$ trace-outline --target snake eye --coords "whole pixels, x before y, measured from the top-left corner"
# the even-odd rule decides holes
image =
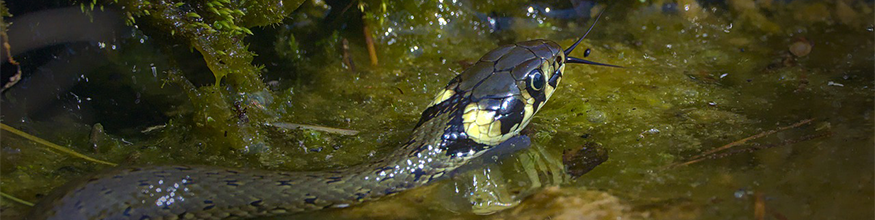
[[[527,79],[530,87],[533,89],[537,91],[543,89],[543,88],[545,84],[545,80],[542,72],[538,69],[531,71],[528,78]]]

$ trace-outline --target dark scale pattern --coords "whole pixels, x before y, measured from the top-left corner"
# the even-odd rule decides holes
[[[555,72],[548,81],[548,83],[551,87],[556,88],[558,84],[559,80],[562,76],[561,70],[560,72],[557,66],[557,70]]]
[[[540,106],[541,103],[546,101],[546,94],[542,91],[544,90],[536,90],[532,88],[526,88],[527,92],[534,98],[534,103],[532,104],[536,109],[539,105]]]
[[[315,202],[316,198],[306,198],[304,199],[305,203],[309,204],[313,204],[313,205],[317,204]]]
[[[464,107],[460,108],[454,108],[453,112],[446,114],[450,119],[447,123],[446,129],[443,130],[443,136],[441,141],[437,146],[444,151],[446,156],[455,157],[462,153],[461,156],[466,156],[469,151],[480,151],[486,148],[487,146],[477,143],[469,139],[466,134],[462,123],[462,116],[464,112]],[[464,106],[470,103],[470,98],[459,96],[459,98],[467,99],[459,102]],[[447,102],[454,102],[448,100]]]
[[[446,152],[446,156],[453,157],[467,157],[471,156],[471,152],[479,152],[488,148],[489,146],[477,143],[470,139],[466,139],[456,140],[447,140],[445,146]]]
[[[429,107],[423,112],[418,123],[417,124],[414,129],[418,128],[425,122],[431,119],[440,114],[444,114],[452,110],[457,109],[461,106],[462,107],[467,104],[467,98],[463,96],[463,94],[456,93],[448,99],[443,102],[437,104]]]
[[[414,175],[414,182],[418,182],[423,175],[427,174],[428,173],[424,172],[422,168],[417,168],[412,172]]]
[[[524,109],[525,105],[519,98],[513,97],[509,97],[504,100],[502,104],[502,108],[499,110],[497,118],[502,122],[501,127],[501,132],[506,133],[510,132],[513,126],[522,122],[524,115]]]

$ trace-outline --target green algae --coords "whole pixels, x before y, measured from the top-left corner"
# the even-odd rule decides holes
[[[768,208],[789,218],[831,218],[865,219],[872,217],[872,38],[865,17],[872,15],[870,2],[854,1],[856,18],[839,18],[839,4],[799,2],[726,6],[679,3],[676,12],[665,12],[659,3],[631,3],[612,7],[581,47],[592,49],[591,60],[626,66],[622,69],[587,66],[569,66],[558,91],[530,125],[534,144],[555,160],[564,151],[592,141],[610,150],[610,159],[576,181],[556,180],[543,185],[565,183],[561,188],[539,193],[515,207],[487,218],[528,218],[571,216],[584,210],[629,218],[686,219],[750,218],[753,214],[753,193],[766,194]],[[460,72],[464,61],[474,60],[498,44],[533,38],[548,38],[566,47],[585,30],[587,18],[560,19],[527,12],[524,2],[456,4],[446,0],[440,3],[421,1],[366,1],[361,4],[363,18],[376,40],[381,65],[350,71],[341,65],[340,40],[350,37],[353,60],[360,64],[368,63],[360,30],[320,30],[314,14],[326,11],[317,4],[305,3],[297,13],[265,4],[233,5],[248,10],[243,16],[231,11],[233,24],[257,31],[253,36],[237,32],[226,22],[213,33],[205,28],[225,18],[202,3],[159,5],[136,1],[125,3],[138,24],[156,26],[160,32],[181,39],[199,52],[217,81],[206,86],[190,83],[193,73],[170,71],[164,76],[169,89],[178,89],[186,98],[178,112],[170,113],[165,128],[99,155],[119,162],[138,151],[136,164],[190,163],[292,170],[332,169],[372,161],[394,150],[406,137],[423,108],[452,76]],[[4,154],[3,167],[2,190],[35,202],[36,195],[97,167],[28,148],[26,143],[4,141],[22,152]],[[485,218],[468,213],[452,213],[471,202],[447,195],[441,188],[467,182],[447,182],[351,209],[307,214],[299,218],[328,216],[334,218]],[[814,117],[816,126],[807,126],[757,140],[761,144],[774,143],[829,131],[831,137],[714,159],[685,167],[666,169],[672,164],[745,137]],[[356,136],[342,136],[304,130],[282,130],[260,124],[273,121],[310,124],[364,131]],[[88,138],[79,125],[45,138],[88,150]],[[519,21],[509,30],[495,32],[475,14],[495,11]],[[787,47],[799,35],[816,42],[810,56],[786,58]],[[244,41],[263,33],[278,33],[268,44]],[[529,179],[528,168],[522,173],[505,172],[501,177],[513,181]],[[37,134],[58,124],[29,124]],[[510,162],[493,169],[515,170],[520,163]],[[278,80],[278,86],[265,86],[262,78]],[[498,187],[498,180],[471,184]],[[309,20],[317,23],[310,26],[287,25]],[[268,14],[262,18],[247,18],[255,14]],[[554,10],[570,7],[557,3]],[[158,44],[174,41],[160,38]],[[19,213],[25,208],[10,206]],[[167,25],[184,21],[184,26]]]

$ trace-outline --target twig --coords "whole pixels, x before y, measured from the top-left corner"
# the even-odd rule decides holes
[[[708,159],[716,159],[725,157],[741,153],[747,153],[779,146],[783,146],[797,143],[823,137],[831,136],[830,131],[825,133],[805,136],[801,137],[801,138],[783,141],[777,144],[767,144],[763,145],[756,143],[751,147],[742,149],[736,149],[726,152],[718,154],[714,154],[701,157],[685,162],[678,164],[670,165],[669,167],[685,166],[702,161]]]
[[[8,194],[1,192],[0,191],[0,196],[3,196],[1,197],[6,198],[18,203],[28,206],[33,207],[34,205],[34,203],[29,202],[22,199],[17,198]]]
[[[756,192],[755,194],[754,209],[754,219],[757,220],[763,220],[765,219],[766,207],[764,196],[765,195],[761,192]]]
[[[821,134],[805,136],[801,138],[790,140],[780,142],[782,143],[762,145],[754,143],[752,147],[742,149],[738,149],[718,154],[716,153],[737,146],[745,144],[748,141],[770,135],[782,131],[798,127],[811,122],[815,119],[813,118],[809,119],[803,120],[788,126],[780,127],[776,129],[767,131],[729,143],[716,149],[711,150],[693,157],[687,161],[680,163],[676,163],[669,165],[663,168],[672,168],[680,166],[684,166],[699,162],[708,159],[715,159],[737,154],[740,153],[751,152],[764,149],[791,144],[831,135],[829,132]]]
[[[89,157],[59,145],[55,144],[43,139],[36,137],[14,128],[5,124],[0,124],[0,128],[5,131],[7,131],[20,136],[37,143],[44,145],[48,147],[83,159],[97,163],[113,166],[117,166],[117,164],[97,159]]]
[[[367,22],[363,22],[363,31],[371,63],[372,66],[377,66],[378,64],[378,59],[377,57],[373,39],[371,35],[371,33],[368,27]]]
[[[290,129],[304,129],[321,131],[331,133],[345,135],[355,135],[360,131],[346,129],[334,128],[322,126],[314,125],[308,125],[289,123],[279,122],[274,123],[270,123],[270,125],[281,128]]]
[[[348,40],[344,37],[342,40],[342,60],[343,62],[351,72],[356,72],[356,67],[351,54]]]
[[[713,159],[720,158],[741,153],[752,152],[760,150],[767,149],[775,147],[788,145],[810,140],[824,137],[831,136],[831,132],[824,133],[804,136],[796,139],[786,140],[776,144],[767,144],[763,145],[758,143],[752,144],[753,146],[748,148],[742,149],[737,149],[726,152],[726,153],[717,154],[707,157]]]
[[[21,68],[19,64],[13,57],[11,51],[12,48],[8,41],[9,41],[8,36],[5,30],[8,30],[8,26],[6,22],[0,17],[0,26],[2,30],[0,32],[0,36],[3,40],[2,45],[5,50],[7,57],[8,62],[16,67],[16,73],[8,79],[10,80],[0,88],[0,94],[13,86],[20,81],[22,72],[21,73]]]
[[[736,141],[712,150],[706,152],[692,158],[693,159],[698,159],[714,153],[720,151],[736,146],[741,145],[751,140],[759,138],[776,133],[777,132],[798,127],[811,122],[815,119],[813,118],[801,121],[789,126],[781,127],[777,129],[764,132]]]
[[[353,5],[353,4],[357,2],[355,1],[350,1],[350,3],[343,9],[341,11],[336,17],[340,17],[346,13]]]

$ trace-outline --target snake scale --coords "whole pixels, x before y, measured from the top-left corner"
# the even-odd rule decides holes
[[[532,40],[499,47],[482,56],[475,64],[451,80],[424,111],[409,140],[393,153],[381,160],[338,170],[315,172],[292,172],[239,169],[203,166],[151,166],[114,168],[65,185],[56,189],[34,207],[28,219],[209,219],[244,218],[304,212],[330,208],[343,208],[394,194],[433,182],[449,175],[474,159],[490,153],[527,147],[529,138],[520,138],[519,133],[551,96],[562,78],[566,63],[577,63],[612,66],[568,56],[586,35],[564,51],[557,43],[547,40]]]

